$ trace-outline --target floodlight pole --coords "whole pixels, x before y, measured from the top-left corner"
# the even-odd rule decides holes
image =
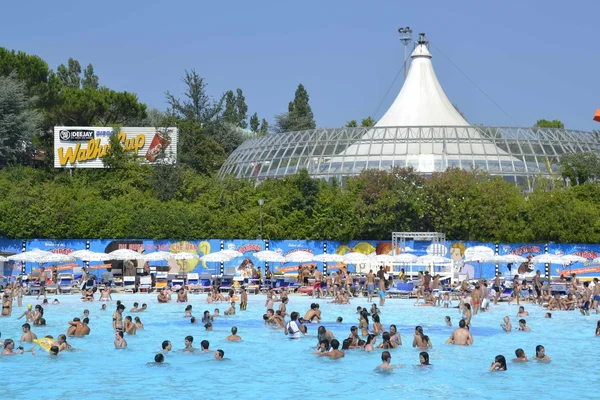
[[[400,40],[403,44],[405,46],[404,67],[404,80],[406,80],[407,74],[407,70],[408,50],[408,46],[412,40],[412,29],[409,27],[402,27],[398,29],[398,31],[400,35]]]
[[[264,199],[260,199],[258,200],[259,210],[259,220],[260,232],[257,238],[258,240],[262,239],[263,229],[263,221],[262,210],[264,203]]]

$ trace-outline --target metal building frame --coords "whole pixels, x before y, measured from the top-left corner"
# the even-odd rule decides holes
[[[392,254],[399,254],[406,246],[406,241],[409,240],[430,241],[432,244],[441,246],[433,246],[434,253],[431,255],[443,256],[447,256],[441,249],[445,249],[446,241],[445,233],[431,232],[392,232]]]

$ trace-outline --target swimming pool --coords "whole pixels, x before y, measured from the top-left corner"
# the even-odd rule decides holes
[[[526,318],[532,331],[504,333],[499,326],[504,316],[509,315],[514,326],[518,326],[515,305],[502,304],[473,318],[474,346],[464,347],[443,344],[454,328],[444,326],[444,316],[449,315],[456,326],[460,317],[457,309],[414,307],[412,300],[388,299],[382,309],[381,320],[386,329],[395,323],[402,336],[403,347],[391,350],[393,364],[406,364],[405,368],[386,373],[375,372],[375,367],[380,364],[380,349],[370,353],[359,350],[348,351],[342,360],[329,360],[310,354],[316,343],[317,324],[309,324],[309,336],[298,340],[288,340],[282,331],[266,329],[263,324],[265,296],[250,296],[248,311],[217,319],[211,332],[183,317],[185,305],[175,303],[157,304],[155,295],[138,294],[134,295],[113,294],[113,299],[121,299],[127,308],[123,315],[139,316],[146,327],[135,336],[126,336],[129,348],[115,351],[113,344],[112,317],[116,302],[110,302],[106,311],[100,311],[101,302],[82,303],[78,296],[57,296],[62,304],[45,306],[46,326],[31,329],[40,337],[65,333],[70,319],[81,316],[83,309],[90,309],[90,337],[69,339],[70,344],[81,351],[61,353],[58,357],[51,357],[38,347],[36,357],[29,354],[11,357],[0,357],[0,370],[5,373],[0,398],[89,398],[93,399],[154,398],[181,399],[190,397],[255,399],[272,398],[338,399],[355,398],[454,398],[491,399],[515,397],[522,398],[592,398],[597,382],[596,369],[599,358],[594,347],[600,339],[594,336],[597,316],[584,317],[577,312],[554,312],[552,320],[543,318],[545,311],[537,306],[524,305],[531,315]],[[302,316],[314,301],[320,303],[325,325],[340,339],[347,337],[351,326],[357,324],[356,307],[368,305],[366,298],[353,299],[351,305],[327,304],[325,300],[291,295],[287,312],[297,310]],[[514,350],[521,347],[531,359],[536,344],[543,344],[552,363],[508,364],[508,371],[500,373],[487,372],[497,353],[514,359]],[[414,367],[419,361],[419,351],[411,347],[414,325],[422,325],[434,346],[429,352],[433,368],[423,369]],[[210,349],[222,348],[225,352],[226,362],[214,361],[212,354],[181,354],[185,335],[193,335],[195,348],[204,339],[210,340]],[[16,320],[22,311],[15,306],[12,317],[0,319],[1,341],[9,338],[20,339],[23,320]],[[204,296],[190,295],[195,317],[200,317],[206,308],[212,312],[216,306],[223,312],[227,304],[206,304]],[[174,351],[166,356],[166,365],[148,366],[160,348],[162,340],[171,340]],[[244,341],[238,343],[224,341],[233,324]],[[149,303],[149,310],[141,313],[128,313],[134,301]],[[32,297],[25,297],[24,303],[37,304]],[[335,323],[337,316],[343,317],[343,323]]]

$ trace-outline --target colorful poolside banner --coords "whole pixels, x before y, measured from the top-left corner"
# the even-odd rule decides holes
[[[489,278],[494,276],[497,264],[468,261],[467,253],[475,247],[491,254],[529,256],[536,256],[546,253],[560,255],[576,255],[586,258],[586,262],[576,262],[569,265],[550,265],[551,276],[576,273],[582,277],[600,276],[600,264],[591,262],[600,255],[600,245],[595,244],[489,243],[466,241],[447,241],[445,246],[425,241],[406,241],[403,248],[393,249],[392,241],[353,240],[348,242],[327,241],[278,240],[201,239],[180,241],[174,240],[123,239],[107,240],[61,240],[37,239],[25,241],[13,239],[0,239],[0,255],[8,256],[28,250],[39,249],[62,254],[69,254],[73,251],[87,249],[96,252],[107,253],[119,249],[130,249],[144,254],[160,251],[175,253],[186,252],[196,254],[200,257],[223,250],[236,250],[242,253],[243,257],[223,263],[223,271],[219,262],[205,262],[198,259],[148,262],[148,266],[168,272],[173,275],[187,272],[217,274],[223,273],[243,278],[250,276],[257,269],[264,270],[266,263],[257,259],[253,254],[267,249],[285,256],[297,251],[304,251],[317,255],[324,253],[341,255],[352,253],[372,255],[408,252],[417,256],[434,254],[445,256],[453,261],[453,267],[461,276],[469,279],[482,277]],[[144,270],[146,261],[125,261],[95,262],[86,263],[79,261],[55,264],[58,270],[63,271],[87,265],[98,276],[108,268],[134,275]],[[499,264],[497,269],[504,274],[518,274],[525,277],[532,276],[538,270],[544,273],[546,264],[523,263],[519,265]],[[29,263],[1,262],[0,276],[7,277],[19,275],[23,267],[28,274],[41,266],[36,263]],[[268,264],[272,272],[296,274],[300,263],[272,263]],[[327,263],[327,270],[332,272],[344,267],[352,273],[356,266],[339,263]],[[309,264],[323,271],[325,263],[313,262]]]

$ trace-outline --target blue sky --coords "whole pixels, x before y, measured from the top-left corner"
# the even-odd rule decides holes
[[[163,1],[105,0],[99,1],[16,1],[3,3],[0,30],[0,46],[39,55],[53,68],[73,57],[85,65],[92,63],[103,84],[113,89],[134,92],[151,107],[166,108],[164,93],[168,90],[178,95],[184,90],[180,79],[186,69],[194,68],[207,80],[209,92],[216,97],[230,89],[242,88],[251,112],[272,121],[275,114],[285,111],[299,82],[306,86],[318,127],[339,127],[349,120],[368,116],[381,117],[400,89],[403,78],[398,79],[386,97],[386,93],[401,67],[404,51],[397,34],[398,26],[411,26],[415,34],[423,31],[435,46],[431,48],[436,73],[450,100],[458,106],[472,124],[531,126],[538,118],[561,119],[568,128],[587,130],[600,128],[592,119],[595,109],[600,107],[599,1],[443,1],[311,1]],[[508,116],[491,102],[435,49],[442,52],[506,111]]]

